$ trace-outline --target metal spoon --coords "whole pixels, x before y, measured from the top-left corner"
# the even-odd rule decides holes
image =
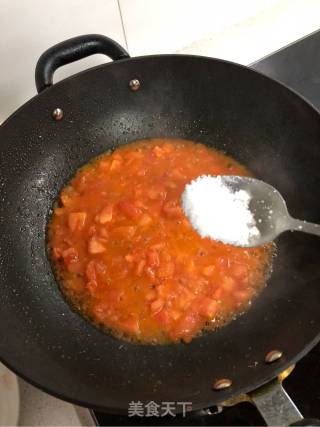
[[[240,246],[253,247],[262,245],[272,241],[279,235],[286,231],[299,231],[320,236],[320,225],[292,218],[288,212],[285,200],[275,188],[268,184],[260,180],[248,177],[232,176],[222,176],[223,182],[230,188],[235,191],[243,190],[249,193],[252,199],[249,206],[256,222],[256,225],[261,235],[252,237],[247,245]]]

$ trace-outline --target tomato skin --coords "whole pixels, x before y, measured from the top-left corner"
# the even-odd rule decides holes
[[[157,139],[125,145],[110,154],[105,154],[83,168],[62,191],[52,217],[48,230],[50,254],[62,278],[61,288],[77,305],[84,314],[105,329],[121,337],[151,343],[188,342],[203,329],[219,327],[233,315],[245,309],[256,294],[264,279],[263,272],[268,260],[268,252],[265,248],[241,249],[199,237],[181,209],[181,195],[187,183],[201,175],[230,174],[229,164],[234,175],[248,175],[246,169],[231,159],[202,145],[180,140]]]

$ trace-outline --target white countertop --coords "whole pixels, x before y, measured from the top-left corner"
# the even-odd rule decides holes
[[[6,118],[25,101],[35,94],[34,79],[34,68],[37,59],[45,49],[58,42],[76,35],[90,33],[101,33],[113,38],[129,50],[131,55],[178,52],[212,56],[230,60],[244,64],[248,64],[320,28],[319,18],[320,10],[320,0],[314,0],[138,0],[56,0],[52,3],[47,0],[1,0],[0,28],[1,32],[0,53],[1,57],[0,78],[0,122]],[[21,399],[19,425],[27,426],[61,426],[92,425],[92,420],[87,411],[48,395],[19,379],[20,395]],[[55,80],[106,60],[100,54],[66,67],[56,73]]]

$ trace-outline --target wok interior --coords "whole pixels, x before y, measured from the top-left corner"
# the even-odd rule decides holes
[[[247,313],[220,330],[193,340],[189,345],[143,346],[125,342],[105,335],[72,311],[59,292],[46,256],[45,231],[52,203],[62,187],[79,167],[98,154],[120,144],[149,137],[179,137],[203,143],[225,152],[249,167],[255,176],[275,186],[283,195],[293,216],[319,223],[320,201],[317,196],[317,186],[320,181],[320,121],[317,113],[299,98],[283,87],[245,68],[223,62],[200,58],[176,56],[160,56],[126,61],[97,68],[61,83],[46,91],[25,106],[0,128],[0,135],[4,150],[0,163],[2,178],[1,195],[4,201],[0,207],[0,279],[1,291],[0,336],[0,357],[21,374],[43,388],[67,399],[112,412],[127,412],[129,401],[192,401],[194,408],[207,406],[258,386],[303,354],[318,338],[320,315],[318,301],[320,297],[318,259],[320,238],[301,234],[285,234],[278,239],[278,255],[274,262],[274,271],[268,285]],[[264,365],[264,355],[273,348],[284,351],[284,358],[274,366]],[[216,378],[232,378],[233,388],[218,393],[212,392],[211,385]],[[64,109],[64,120],[54,123],[50,112],[57,107]],[[127,83],[133,78],[140,78],[141,89],[131,93]]]

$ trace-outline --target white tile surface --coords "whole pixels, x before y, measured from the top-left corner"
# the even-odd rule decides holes
[[[1,37],[0,42],[0,56],[1,60],[0,75],[0,123],[12,112],[29,98],[35,94],[34,71],[37,60],[44,50],[56,43],[77,35],[92,33],[98,33],[107,35],[125,46],[125,42],[117,0],[0,0],[1,9],[0,20]],[[101,63],[106,58],[101,55],[95,55],[83,61],[69,65],[58,71],[55,76],[55,80],[85,68]]]
[[[258,12],[280,1],[278,0],[156,0],[119,0],[121,8],[128,45],[131,55],[139,55],[157,53],[170,53],[211,33],[221,31],[225,28]]]
[[[319,29],[320,4],[320,0],[283,0],[252,17],[242,21],[228,28],[223,31],[197,41],[183,48],[178,50],[178,53],[193,54],[216,57],[233,61],[246,65],[251,63]]]

